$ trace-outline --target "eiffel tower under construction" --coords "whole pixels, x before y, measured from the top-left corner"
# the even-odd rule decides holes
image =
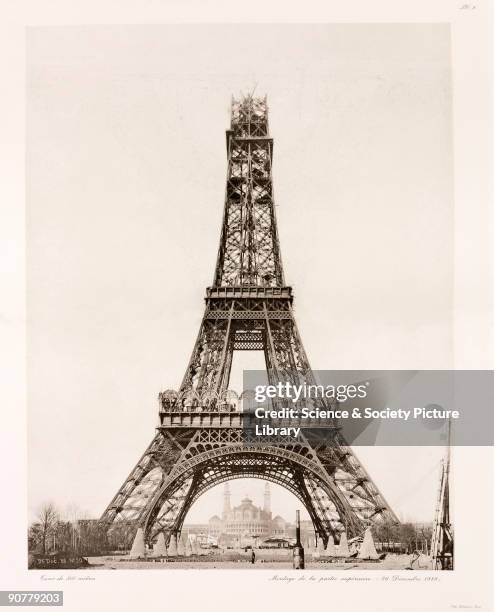
[[[263,350],[269,382],[295,379],[314,385],[315,381],[294,317],[292,288],[286,284],[282,264],[273,196],[272,173],[273,141],[269,133],[267,99],[249,95],[232,100],[230,129],[226,131],[227,169],[225,206],[213,285],[206,289],[204,315],[180,388],[159,394],[159,425],[150,444],[107,507],[100,520],[109,531],[123,525],[135,530],[134,551],[144,556],[146,543],[151,546],[161,533],[166,542],[179,534],[190,507],[205,491],[220,483],[237,478],[259,478],[281,485],[293,493],[308,511],[318,537],[326,544],[330,536],[338,541],[343,530],[351,537],[361,535],[369,525],[381,521],[397,522],[395,515],[339,431],[330,421],[318,436],[311,437],[303,432],[296,438],[258,441],[245,426],[247,393],[238,394],[228,388],[234,351]],[[328,408],[327,400],[319,399],[319,407]]]

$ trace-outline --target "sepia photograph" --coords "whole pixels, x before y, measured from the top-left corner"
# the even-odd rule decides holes
[[[494,253],[492,201],[492,11],[488,3],[360,1],[282,4],[277,0],[236,5],[223,1],[28,1],[5,10],[0,21],[1,119],[0,268],[3,272],[0,356],[5,389],[1,452],[5,499],[1,513],[0,606],[64,607],[71,611],[102,610],[299,610],[311,607],[369,611],[492,610],[489,514],[494,492],[489,474],[494,440]]]
[[[29,540],[31,568],[70,566],[113,568],[159,568],[292,567],[294,554],[306,556],[297,562],[320,568],[453,569],[453,531],[449,495],[449,459],[444,448],[364,447],[355,452],[328,420],[319,441],[288,427],[283,441],[247,435],[245,414],[251,390],[244,387],[243,371],[266,369],[269,379],[315,381],[313,369],[408,368],[448,369],[452,363],[453,235],[450,28],[445,24],[251,25],[35,28],[28,33],[28,314]],[[331,402],[319,397],[320,408]]]

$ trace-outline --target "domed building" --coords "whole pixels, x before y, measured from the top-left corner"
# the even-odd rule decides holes
[[[287,522],[280,515],[272,519],[269,483],[265,484],[264,501],[263,507],[255,506],[250,498],[244,497],[238,506],[232,507],[229,486],[226,482],[224,492],[224,505],[221,519],[216,515],[209,520],[208,527],[209,534],[217,538],[219,544],[227,546],[243,546],[255,544],[261,544],[263,540],[275,535],[281,537],[286,536]]]

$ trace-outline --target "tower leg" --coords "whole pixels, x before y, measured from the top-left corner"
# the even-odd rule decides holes
[[[140,526],[137,530],[135,538],[130,553],[130,558],[141,558],[145,557],[145,553],[144,530]]]
[[[167,553],[169,557],[173,557],[177,556],[177,537],[176,533],[172,533],[170,537],[170,539],[168,547],[168,551]]]
[[[166,556],[166,548],[165,539],[163,531],[159,531],[158,538],[155,550],[155,556]]]

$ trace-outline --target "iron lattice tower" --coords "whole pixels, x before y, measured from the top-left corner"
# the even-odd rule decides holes
[[[273,140],[269,135],[267,98],[245,97],[232,101],[231,126],[226,135],[228,161],[226,194],[221,236],[213,285],[206,290],[205,311],[192,354],[179,390],[160,393],[159,424],[154,438],[101,517],[109,529],[140,529],[149,544],[163,531],[166,540],[179,533],[188,510],[201,494],[219,483],[237,478],[254,477],[282,485],[298,497],[310,514],[316,533],[326,543],[330,534],[337,537],[345,528],[350,536],[360,534],[370,522],[385,520],[397,521],[395,516],[362,466],[337,429],[328,423],[328,437],[310,439],[302,432],[296,440],[288,437],[272,443],[251,439],[244,425],[243,403],[248,400],[247,392],[240,396],[228,389],[233,353],[242,350],[263,350],[269,381],[315,382],[294,318],[292,288],[285,284],[273,199],[272,172]]]

